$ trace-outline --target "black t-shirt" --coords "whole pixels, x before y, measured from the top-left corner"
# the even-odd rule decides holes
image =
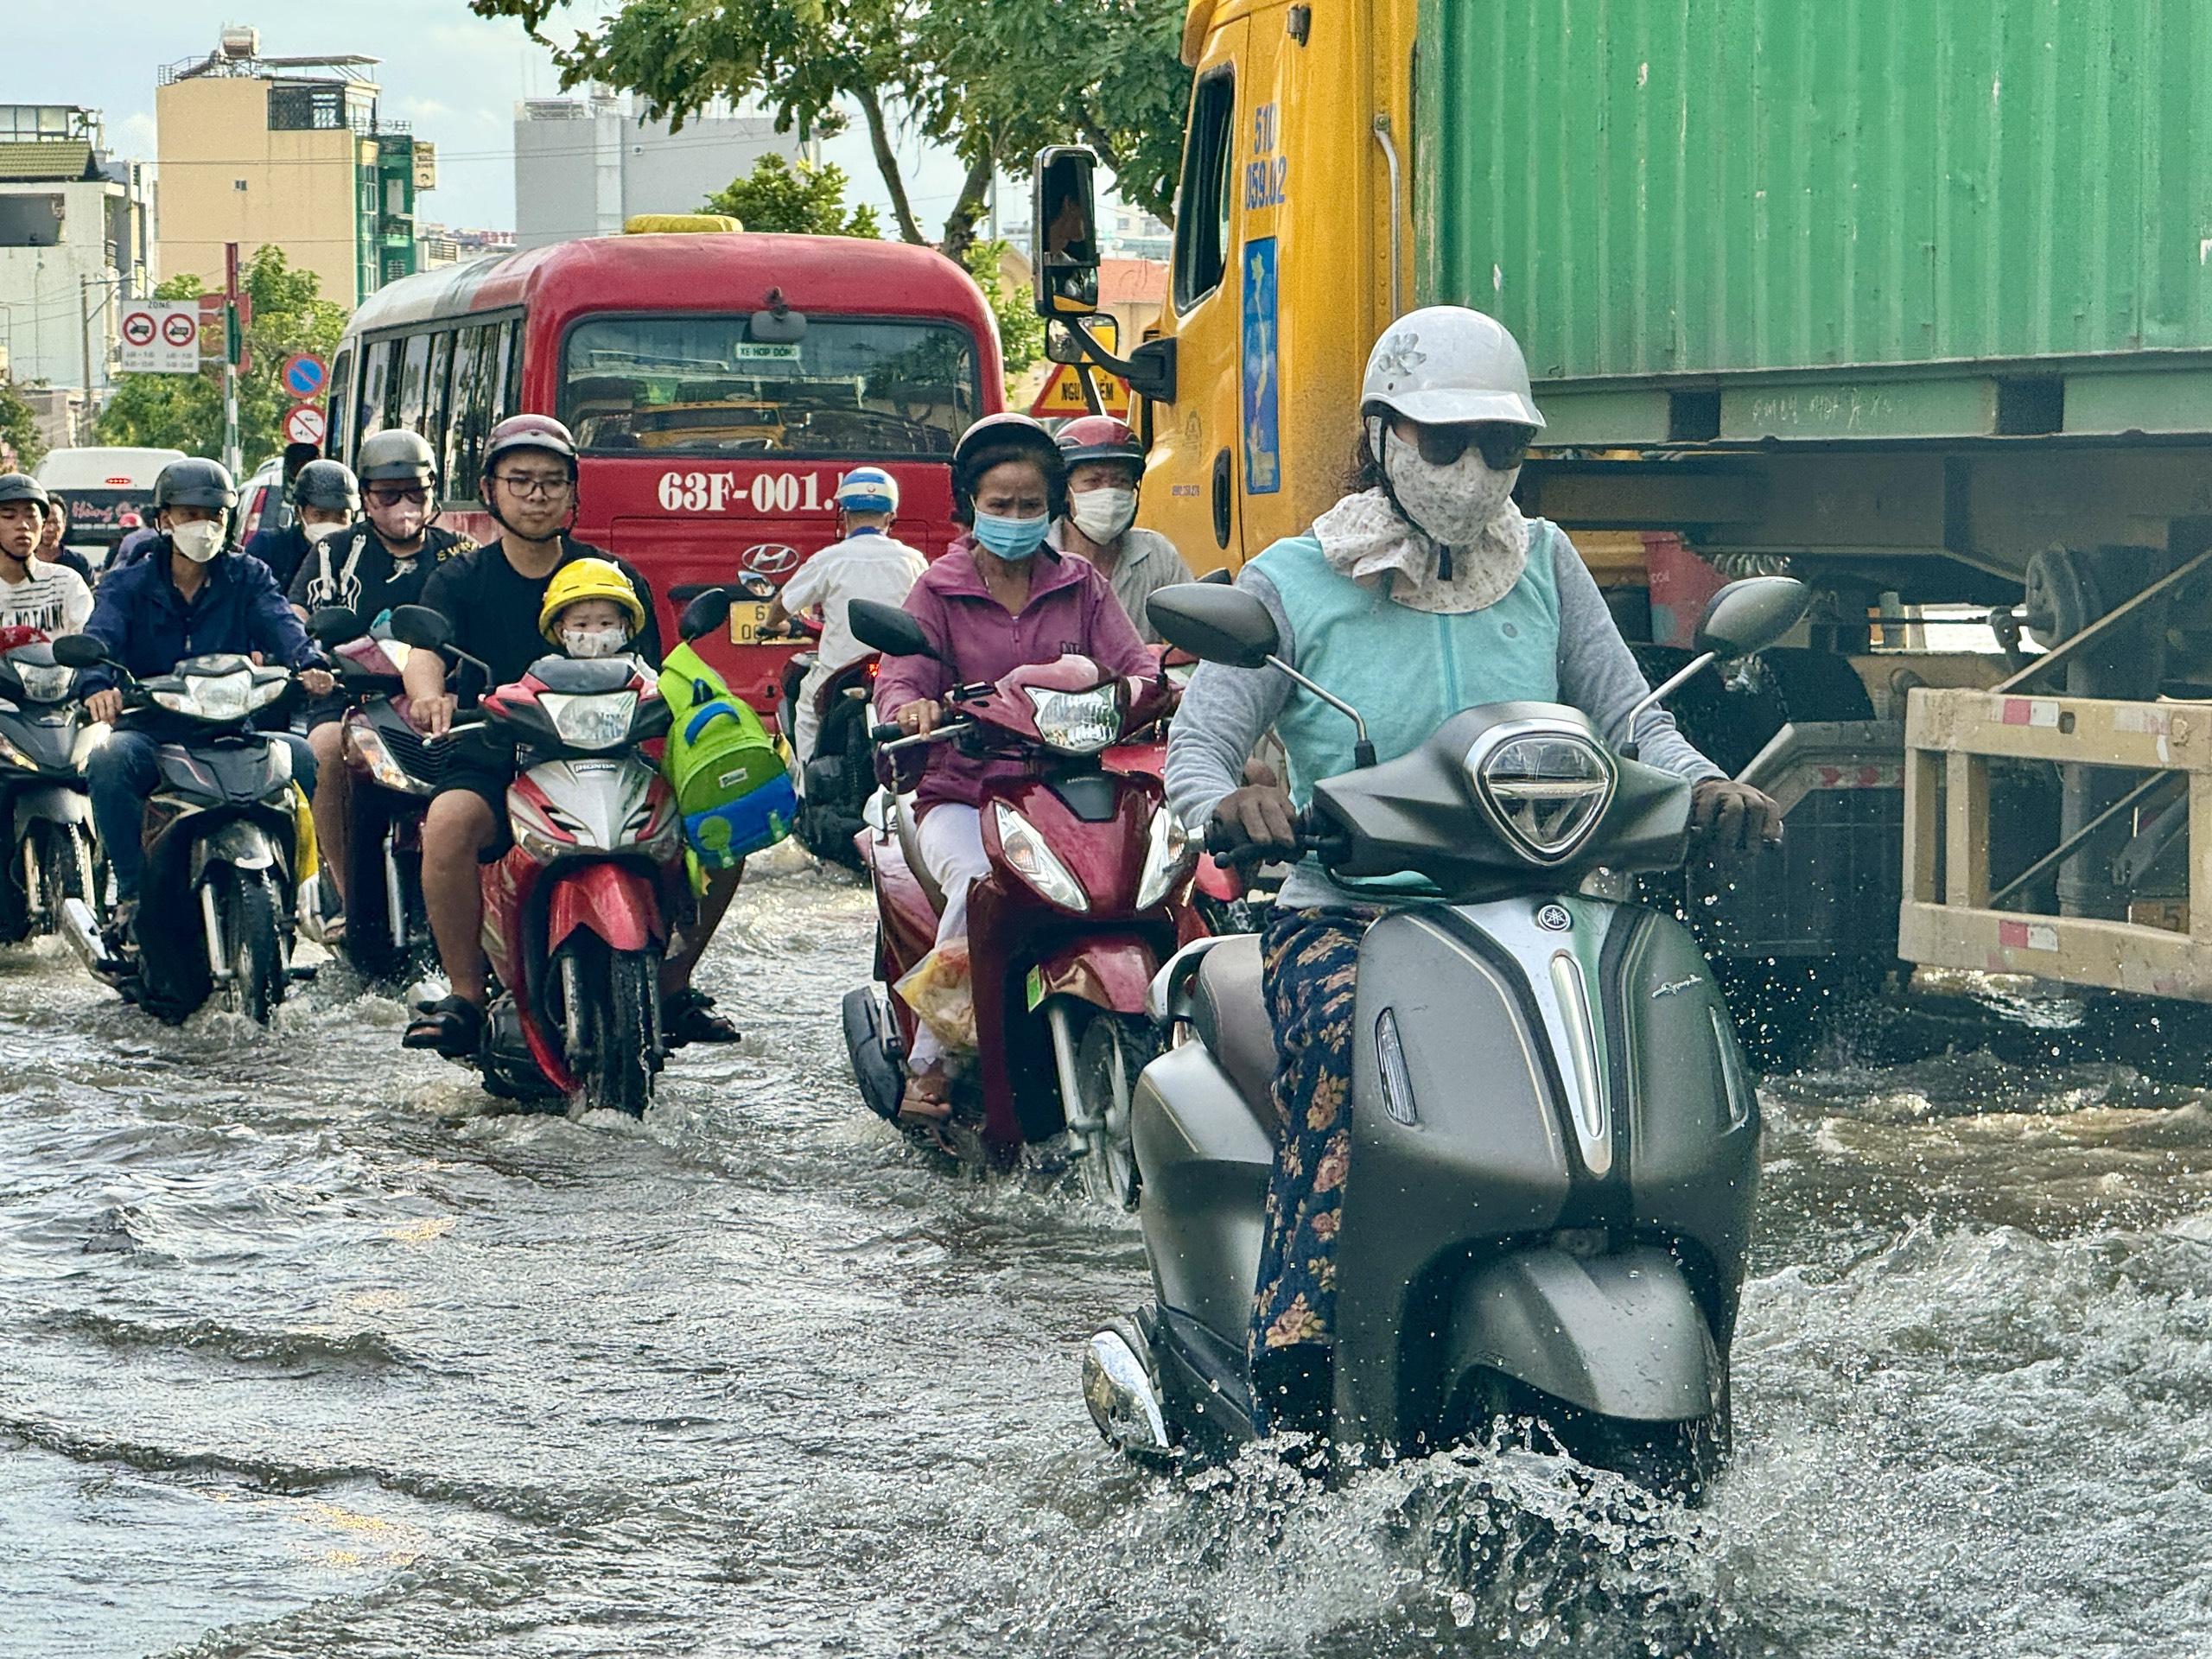
[[[321,604],[347,604],[345,584],[347,562],[354,559],[352,577],[359,594],[349,603],[364,624],[372,626],[397,607],[417,602],[429,576],[436,566],[475,550],[477,544],[470,538],[447,529],[434,526],[426,534],[421,551],[407,559],[397,559],[365,519],[329,537],[321,548],[308,551],[295,574],[288,596],[291,602],[311,612]],[[332,587],[327,599],[321,591],[326,562]]]
[[[88,588],[94,584],[95,577],[92,566],[83,555],[64,543],[51,550],[38,551],[34,556],[46,563],[60,565],[72,570],[85,581]]]
[[[444,615],[453,627],[454,647],[485,662],[493,671],[494,686],[517,682],[539,657],[556,653],[538,629],[539,614],[554,572],[532,579],[517,571],[497,543],[439,563],[424,583],[417,602]],[[643,631],[631,641],[630,649],[657,667],[663,652],[652,592],[645,579],[628,563],[588,544],[563,537],[561,565],[588,556],[608,560],[623,570],[639,596],[646,620]],[[461,676],[462,696],[471,700],[486,689],[476,683],[481,677],[471,671]]]

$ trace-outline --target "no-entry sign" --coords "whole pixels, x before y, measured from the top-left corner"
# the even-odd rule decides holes
[[[324,410],[318,405],[302,404],[291,409],[284,418],[283,435],[287,442],[321,446],[327,432],[327,420]]]
[[[200,367],[199,350],[199,307],[193,302],[131,301],[124,303],[118,316],[119,368],[127,372],[197,373]]]
[[[321,394],[327,379],[327,366],[320,357],[301,352],[289,357],[283,366],[280,378],[284,389],[295,398],[303,401],[315,399]]]

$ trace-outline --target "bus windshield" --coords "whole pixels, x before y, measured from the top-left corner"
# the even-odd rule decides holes
[[[656,456],[760,454],[881,459],[944,457],[980,411],[978,354],[971,337],[957,327],[920,322],[810,319],[798,343],[753,342],[745,316],[667,315],[590,321],[576,326],[568,336],[561,414],[585,450],[604,454],[645,452]]]

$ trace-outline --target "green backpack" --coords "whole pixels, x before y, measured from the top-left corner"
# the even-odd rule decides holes
[[[675,793],[692,854],[705,870],[727,869],[790,835],[798,798],[780,745],[770,736],[760,719],[687,644],[669,652],[659,679],[660,692],[672,715],[661,768]]]

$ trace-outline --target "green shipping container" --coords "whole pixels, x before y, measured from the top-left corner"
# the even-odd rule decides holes
[[[2212,0],[1421,0],[1414,184],[1421,294],[1494,312],[1522,340],[1560,442],[1663,442],[1684,418],[1669,388],[1720,391],[1719,428],[1675,437],[1935,437],[2045,429],[2003,425],[1999,385],[2063,377],[2064,430],[2212,430]]]

